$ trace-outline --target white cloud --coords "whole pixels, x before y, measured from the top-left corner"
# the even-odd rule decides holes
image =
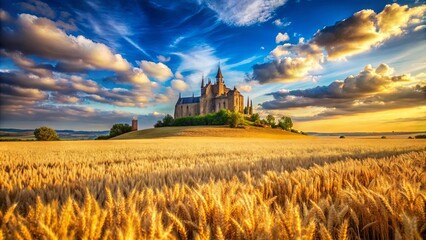
[[[171,58],[170,57],[166,57],[162,55],[158,55],[157,57],[158,61],[163,62],[167,62],[171,60]]]
[[[278,33],[275,39],[275,41],[277,44],[283,42],[288,41],[289,39],[289,37],[287,33],[281,34],[283,33]]]
[[[248,26],[257,23],[268,21],[272,17],[275,10],[286,3],[286,0],[204,0],[203,2],[212,10],[216,12],[219,19],[227,24],[231,25],[240,26]]]
[[[154,78],[162,82],[172,77],[174,75],[173,74],[169,67],[162,63],[161,62],[157,63],[152,62],[143,60],[140,64],[141,69],[149,76]]]
[[[172,88],[178,91],[183,92],[189,88],[188,84],[186,83],[182,80],[178,79],[175,79],[171,81],[171,84]]]
[[[281,19],[277,19],[272,22],[272,24],[273,24],[278,27],[286,27],[290,25],[291,25],[292,22],[288,21],[287,22],[285,18]]]

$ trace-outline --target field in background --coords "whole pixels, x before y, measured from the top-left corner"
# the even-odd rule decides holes
[[[33,238],[58,239],[70,238],[87,239],[195,239],[336,239],[419,239],[426,237],[426,140],[390,139],[365,140],[351,139],[300,139],[286,140],[241,138],[237,139],[213,137],[209,138],[177,138],[157,139],[67,142],[6,142],[0,144],[0,239],[29,239]]]

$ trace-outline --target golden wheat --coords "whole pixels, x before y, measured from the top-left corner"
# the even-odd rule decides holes
[[[426,237],[426,142],[421,140],[314,140],[202,139],[179,138],[158,140],[4,143],[0,147],[0,239],[338,239],[421,239]]]

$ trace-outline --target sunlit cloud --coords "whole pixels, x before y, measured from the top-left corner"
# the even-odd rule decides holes
[[[350,115],[360,113],[380,111],[401,108],[420,106],[426,104],[426,83],[408,75],[392,75],[393,70],[385,64],[381,64],[376,69],[369,65],[364,68],[358,75],[348,77],[342,81],[338,80],[326,86],[318,86],[314,88],[291,90],[282,90],[270,93],[274,99],[261,104],[263,109],[294,109],[308,107],[316,107],[323,108],[323,112],[304,118],[299,118],[299,120],[312,120],[332,117],[342,115]]]

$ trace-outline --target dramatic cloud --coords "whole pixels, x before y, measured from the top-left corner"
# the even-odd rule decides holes
[[[310,72],[320,69],[324,59],[331,61],[344,58],[367,51],[372,48],[381,44],[385,41],[393,37],[398,36],[410,31],[414,31],[422,21],[420,20],[426,11],[426,5],[411,8],[394,3],[391,5],[386,5],[383,11],[377,14],[372,10],[363,10],[356,13],[350,17],[331,26],[326,27],[315,34],[309,42],[305,43],[303,39],[297,44],[292,44],[286,43],[277,47],[270,53],[275,59],[271,62],[259,64],[253,66],[253,79],[258,80],[261,84],[272,82],[285,82],[304,79]],[[277,35],[276,41],[280,40]]]
[[[39,18],[33,15],[25,14],[20,14],[15,24],[15,29],[2,28],[2,36],[0,42],[3,48],[12,51],[16,50],[26,54],[33,54],[48,59],[58,60],[74,67],[80,65],[82,69],[107,69],[117,71],[126,71],[132,66],[119,54],[114,54],[110,48],[101,43],[97,43],[80,35],[76,37],[71,35],[68,35],[62,30],[57,27],[56,23],[46,18]]]
[[[140,65],[141,68],[147,75],[156,79],[159,81],[164,81],[172,77],[174,75],[173,74],[169,67],[162,63],[161,62],[157,63],[152,62],[143,60]]]
[[[309,107],[322,108],[326,110],[311,118],[318,119],[322,117],[377,111],[426,105],[426,83],[420,81],[407,75],[403,75],[393,76],[391,68],[385,64],[382,64],[375,69],[369,65],[364,68],[358,75],[348,77],[342,81],[335,81],[326,86],[320,86],[313,88],[297,90],[283,90],[271,93],[274,99],[260,104],[265,109],[293,109]]]
[[[278,33],[276,37],[275,41],[277,44],[283,42],[288,41],[289,39],[289,37],[287,33],[281,34],[283,33]]]
[[[189,88],[188,84],[186,83],[182,80],[178,79],[175,79],[171,81],[171,84],[172,88],[180,92],[183,92]]]
[[[253,66],[253,79],[259,81],[260,84],[278,82],[286,82],[304,79],[307,74],[311,71],[321,69],[321,64],[324,58],[322,50],[315,44],[304,43],[302,38],[298,45],[285,44],[276,48],[272,53],[277,59],[267,63],[261,64],[257,64]],[[294,55],[283,58],[278,57],[289,54],[290,52]]]
[[[16,52],[9,52],[2,50],[0,50],[0,55],[10,58],[17,66],[26,71],[34,74],[40,76],[51,76],[52,72],[48,69],[54,68],[50,65],[45,65],[37,64],[32,60],[26,57],[20,52],[14,51]]]
[[[422,6],[410,8],[407,6],[401,6],[395,3],[394,4],[385,6],[384,10],[378,14],[371,10],[363,10],[356,13],[352,16],[332,26],[327,27],[321,30],[314,35],[312,42],[324,47],[328,54],[328,59],[332,60],[340,58],[343,58],[364,52],[390,38],[396,36],[401,35],[408,26],[416,23],[413,19],[421,18],[424,14],[426,10],[426,6]]]
[[[231,25],[240,26],[246,26],[261,22],[267,21],[273,16],[273,12],[279,7],[285,4],[286,0],[206,0],[202,2],[204,2],[211,10],[215,11],[219,19],[227,24]]]

